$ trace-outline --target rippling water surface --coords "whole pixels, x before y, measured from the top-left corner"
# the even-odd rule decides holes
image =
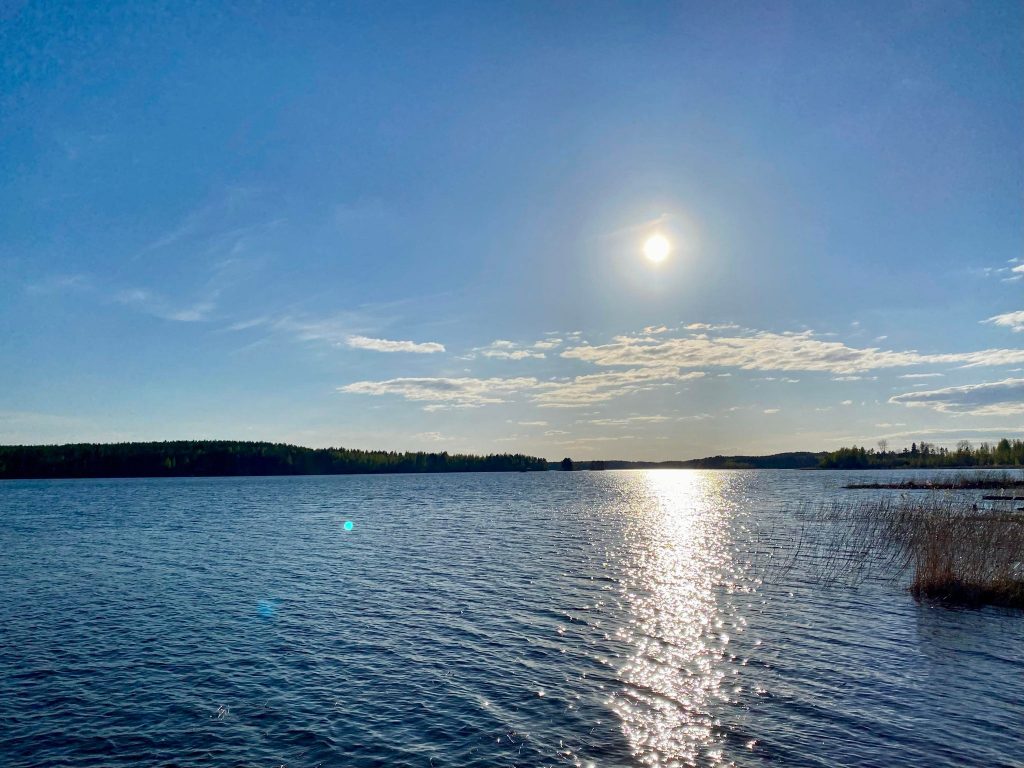
[[[1024,615],[992,610],[961,611],[918,605],[895,582],[826,587],[797,567],[780,579],[764,579],[763,542],[791,526],[796,505],[842,494],[843,473],[663,471],[637,472],[2,482],[0,488],[0,764],[6,766],[244,765],[249,766],[678,766],[691,765],[1024,766]]]

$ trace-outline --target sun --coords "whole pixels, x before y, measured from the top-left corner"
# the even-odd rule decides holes
[[[646,258],[652,262],[659,263],[666,259],[671,251],[671,244],[665,237],[660,234],[654,234],[645,241],[643,248],[643,252]]]

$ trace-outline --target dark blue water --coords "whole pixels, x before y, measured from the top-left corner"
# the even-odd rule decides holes
[[[785,529],[795,503],[838,495],[842,473],[662,471],[477,475],[2,482],[0,495],[0,766],[242,765],[247,766],[647,766],[697,765],[890,766],[1024,766],[1024,615],[993,610],[962,611],[918,605],[896,582],[827,587],[796,568],[781,580],[768,580],[755,556],[767,533]]]

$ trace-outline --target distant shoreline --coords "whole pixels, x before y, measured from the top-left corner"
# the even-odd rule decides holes
[[[92,479],[107,478],[322,476],[364,474],[429,474],[483,472],[527,472],[564,470],[563,463],[521,454],[494,454],[483,456],[464,454],[352,450],[341,448],[315,449],[280,443],[206,440],[151,442],[0,446],[0,479]],[[854,448],[830,452],[789,452],[759,456],[715,456],[698,459],[661,461],[598,460],[570,462],[568,467],[575,471],[646,469],[812,469],[816,470],[991,469],[1016,469],[1023,463],[985,463],[1005,452],[1009,457],[1024,456],[1024,442],[1003,440],[993,450],[985,444],[972,454],[929,453],[925,443],[925,453],[880,453]],[[958,455],[966,460],[958,464]]]

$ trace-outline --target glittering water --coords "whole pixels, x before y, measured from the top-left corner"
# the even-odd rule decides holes
[[[918,605],[895,583],[825,587],[796,568],[781,581],[766,581],[757,556],[766,532],[786,531],[795,504],[838,495],[843,473],[659,471],[476,475],[3,482],[0,492],[0,766],[243,765],[247,766],[836,765],[1024,765],[1024,615],[991,610],[957,611]]]

